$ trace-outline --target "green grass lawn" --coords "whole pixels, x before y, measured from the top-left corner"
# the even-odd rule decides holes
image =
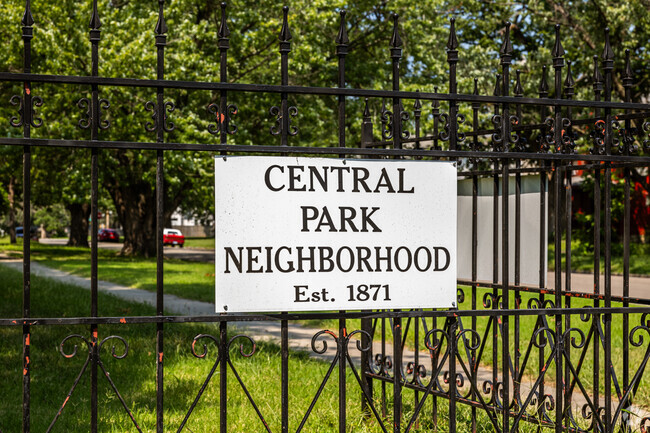
[[[215,246],[215,237],[185,237],[185,247],[192,248],[209,249],[214,250]]]
[[[593,245],[582,242],[574,239],[571,244],[571,267],[573,271],[588,272],[593,272],[594,266],[594,256]],[[650,244],[631,243],[630,246],[630,273],[640,275],[650,275]],[[612,246],[611,263],[612,273],[617,274],[623,274],[623,245],[615,242]],[[553,242],[550,242],[548,248],[548,269],[553,271],[555,264],[555,246]],[[601,244],[600,265],[601,274],[604,271],[604,248]],[[565,243],[563,240],[562,245],[562,267],[565,268],[566,261],[564,256],[566,252]]]
[[[59,344],[67,335],[75,334],[89,338],[89,326],[60,326],[31,326],[31,413],[32,431],[45,431],[54,417],[83,365],[87,354],[80,339],[70,340],[65,347],[67,353],[72,353],[74,344],[78,345],[76,356],[66,360],[58,351]],[[100,353],[101,359],[115,384],[144,432],[155,431],[156,415],[156,370],[155,325],[100,325],[99,340],[114,335],[122,336],[129,344],[128,355],[123,359],[115,359],[110,355],[113,344],[117,355],[124,353],[120,341],[107,342]],[[176,431],[180,425],[216,359],[216,347],[210,342],[205,359],[198,359],[191,354],[192,339],[201,332],[218,336],[217,326],[209,324],[166,324],[164,330],[165,375],[164,380],[164,422],[166,431]],[[257,342],[255,354],[248,359],[240,355],[236,343],[231,351],[231,361],[273,432],[280,431],[281,395],[279,346],[271,343]],[[20,327],[0,327],[0,339],[2,346],[0,353],[0,430],[8,432],[21,431],[22,371],[22,332]],[[89,291],[34,276],[32,280],[32,316],[37,317],[76,317],[89,315]],[[330,364],[309,358],[305,353],[291,352],[289,367],[289,427],[293,432],[301,421],[327,372]],[[228,432],[264,431],[263,426],[239,384],[233,372],[228,370]],[[85,372],[52,431],[89,431],[90,397],[89,371]],[[305,426],[304,431],[330,433],[338,430],[338,375],[336,367]],[[98,384],[98,400],[99,430],[111,432],[136,431],[100,369]],[[219,424],[219,373],[218,368],[186,426],[185,432],[214,431]],[[0,266],[0,280],[4,282],[0,295],[0,317],[20,317],[22,300],[22,278],[19,272]],[[381,432],[377,422],[361,415],[360,390],[349,368],[347,382],[347,432]],[[130,303],[99,293],[99,303],[101,315],[153,315],[155,310],[145,305]],[[458,405],[458,432],[469,432],[470,408]],[[414,432],[432,431],[430,397],[423,410],[420,426]],[[447,401],[439,399],[439,431],[448,431]],[[413,413],[413,393],[405,391],[404,400],[405,419]],[[492,432],[486,417],[479,412],[479,432]],[[392,422],[390,406],[384,423],[389,431]],[[535,430],[522,427],[522,433]],[[202,351],[202,344],[197,344],[198,351]]]
[[[214,264],[192,262],[166,258],[164,262],[164,293],[171,294],[184,298],[208,302],[214,302]],[[156,291],[156,258],[128,257],[122,257],[115,251],[103,249],[98,249],[98,279],[151,291]],[[31,255],[32,259],[46,266],[65,271],[77,276],[90,277],[90,249],[82,248],[40,244],[36,242],[31,242]],[[22,241],[15,245],[3,244],[0,249],[11,256],[22,257]]]

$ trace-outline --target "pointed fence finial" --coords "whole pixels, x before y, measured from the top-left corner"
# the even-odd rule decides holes
[[[540,98],[541,97],[548,97],[549,87],[547,79],[547,66],[545,65],[541,68],[544,70],[542,72],[542,76],[538,90]]]
[[[512,59],[513,49],[510,38],[510,31],[511,23],[507,22],[505,26],[505,35],[503,43],[500,49],[501,65],[510,64]]]
[[[502,92],[501,87],[502,75],[497,73],[496,76],[496,82],[493,95],[496,96],[502,96],[501,94]]]
[[[613,69],[614,59],[614,53],[611,46],[610,41],[610,30],[608,26],[605,30],[605,44],[604,49],[602,54],[603,66],[604,71],[610,71]]]
[[[403,43],[401,38],[399,34],[399,15],[395,13],[392,15],[393,23],[393,32],[390,43],[391,48],[398,48],[402,47]]]
[[[26,0],[25,9],[23,17],[21,22],[22,26],[27,27],[33,26],[34,22],[34,20],[31,11],[31,2],[30,0]]]
[[[563,56],[566,54],[562,46],[560,38],[560,25],[556,23],[555,28],[555,41],[554,46],[551,53],[553,57],[553,67],[558,68],[563,67],[564,63]]]
[[[287,6],[283,6],[283,22],[281,30],[279,37],[280,42],[289,42],[292,38],[288,23],[288,17],[289,7]]]
[[[419,98],[416,98],[414,104],[413,108],[416,113],[417,116],[418,112],[421,112],[421,102]],[[418,88],[415,92],[419,94],[420,90]]]
[[[457,49],[459,45],[456,34],[455,25],[455,18],[451,17],[450,20],[450,29],[448,41],[446,48],[447,48],[447,54],[448,60],[447,58],[448,63],[453,64],[457,63],[458,59],[458,51]]]
[[[603,90],[603,77],[600,71],[598,63],[598,56],[594,54],[593,59],[594,66],[593,81],[593,88],[595,92],[599,92]]]
[[[571,66],[571,62],[567,60],[567,74],[566,78],[564,82],[565,92],[565,96],[569,98],[570,98],[575,94],[574,90],[575,82],[572,75]]]
[[[221,15],[220,26],[218,31],[218,35],[219,39],[228,39],[230,35],[230,31],[227,24],[227,14],[226,10],[227,6],[226,2],[222,2],[220,6],[221,6]]]
[[[164,0],[158,0],[159,4],[159,13],[158,20],[156,25],[155,30],[156,35],[161,36],[167,33],[169,31],[168,30],[164,16]]]
[[[473,95],[477,96],[479,95],[478,82],[478,78],[473,78],[474,82]],[[480,109],[480,103],[478,102],[472,102],[472,108],[475,109]]]
[[[633,85],[633,79],[631,67],[630,54],[630,50],[626,48],[625,53],[625,68],[623,76],[623,86],[627,88],[631,88]]]
[[[91,19],[89,25],[90,29],[94,30],[98,30],[101,26],[102,25],[100,20],[98,11],[97,0],[93,0],[93,9]]]
[[[457,49],[459,45],[457,38],[455,27],[455,18],[453,17],[451,18],[450,19],[450,25],[449,36],[447,44],[447,50],[457,50]]]
[[[438,108],[439,110],[440,104],[439,100],[435,99],[432,103],[432,106],[434,110],[434,114],[438,114],[437,113]],[[434,93],[437,94],[438,92],[438,87],[436,86],[434,86]]]
[[[370,113],[369,109],[368,98],[365,98],[365,104],[363,113],[363,117],[366,118],[370,118]]]
[[[337,45],[345,45],[349,44],[349,40],[347,32],[346,19],[347,10],[340,10],[340,25],[338,34],[335,41]]]
[[[514,89],[514,96],[519,97],[523,97],[523,88],[521,84],[521,80],[520,76],[521,72],[520,70],[516,70],[516,81]]]

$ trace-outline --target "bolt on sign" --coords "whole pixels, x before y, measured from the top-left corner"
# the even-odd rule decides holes
[[[216,312],[257,312],[380,309],[452,308],[456,300],[457,175],[455,163],[437,161],[374,160],[284,157],[215,157]]]

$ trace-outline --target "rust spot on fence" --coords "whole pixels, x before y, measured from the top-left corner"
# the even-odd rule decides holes
[[[119,321],[119,322],[124,324],[125,322],[126,324],[126,320],[125,318],[121,318]]]
[[[30,345],[30,334],[26,334],[25,345],[28,346]]]
[[[162,363],[163,359],[163,352],[160,352],[159,355],[159,362]]]

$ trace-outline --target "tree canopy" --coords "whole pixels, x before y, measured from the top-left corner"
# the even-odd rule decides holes
[[[404,53],[400,66],[402,89],[447,92],[448,68],[445,49],[451,17],[455,17],[459,43],[458,92],[471,93],[477,77],[480,94],[492,94],[499,69],[498,53],[507,22],[511,22],[515,69],[520,70],[525,96],[537,96],[543,65],[551,66],[555,23],[561,24],[562,42],[576,81],[576,98],[591,98],[592,56],[602,54],[605,27],[609,27],[617,72],[623,71],[624,49],[631,49],[635,100],[645,99],[650,90],[646,43],[649,39],[649,1],[613,3],[601,0],[466,1],[362,0],[292,0],[290,6],[289,23],[292,34],[289,73],[289,84],[331,87],[337,86],[336,38],[339,28],[339,10],[347,9],[347,29],[350,42],[346,65],[346,86],[354,88],[389,89],[391,85],[390,39],[392,34],[392,13],[399,14]],[[111,200],[126,234],[124,253],[155,254],[155,151],[103,150],[99,154],[101,197]],[[155,79],[156,75],[156,51],[154,31],[158,17],[158,1],[98,0],[101,29],[99,76]],[[165,79],[219,81],[219,49],[220,3],[213,0],[169,0],[164,3],[168,31],[165,52]],[[228,81],[241,83],[280,84],[278,40],[282,17],[281,5],[272,0],[232,0],[227,7],[230,47],[228,54]],[[45,74],[91,75],[91,59],[88,33],[93,1],[62,0],[55,2],[33,1],[34,30],[32,72]],[[45,205],[60,202],[69,207],[87,204],[90,198],[90,151],[40,148],[34,151],[34,196]],[[213,212],[212,155],[174,151],[165,153],[165,220],[177,209],[200,216]],[[152,114],[144,109],[146,101],[155,101],[155,90],[142,88],[100,87],[100,96],[111,104],[100,114],[111,126],[99,133],[102,140],[153,142],[156,135],[144,129]],[[37,109],[44,126],[33,130],[33,137],[90,140],[90,131],[78,127],[86,112],[77,102],[90,94],[90,86],[34,85],[34,94],[42,97],[45,104]],[[205,109],[220,96],[206,91],[166,90],[165,100],[174,102],[175,110],[167,114],[176,127],[164,137],[169,142],[196,143],[219,143],[219,136],[210,133],[208,125],[216,120]],[[231,121],[239,127],[228,143],[253,145],[276,144],[278,139],[268,132],[274,121],[268,110],[280,102],[277,94],[230,93],[228,99],[239,108]],[[290,96],[290,103],[300,110],[293,122],[300,131],[290,144],[325,146],[337,144],[336,100],[332,97]],[[0,53],[0,71],[22,71],[22,44],[20,26],[25,1],[7,0],[0,3],[0,35],[5,47]],[[8,119],[15,115],[16,108],[7,103],[13,94],[21,94],[20,84],[0,83],[0,135],[20,136],[20,128],[11,128]],[[350,146],[359,145],[364,100],[347,98],[346,136]],[[10,180],[15,191],[22,179],[14,161],[0,167],[2,198],[7,197]],[[423,129],[432,128],[431,107],[423,107]],[[615,99],[622,99],[624,94],[620,78],[615,78]],[[379,114],[381,100],[369,102],[374,116]],[[460,110],[469,114],[470,105],[461,104]],[[408,111],[414,101],[403,101]],[[51,167],[62,173],[52,177]]]

